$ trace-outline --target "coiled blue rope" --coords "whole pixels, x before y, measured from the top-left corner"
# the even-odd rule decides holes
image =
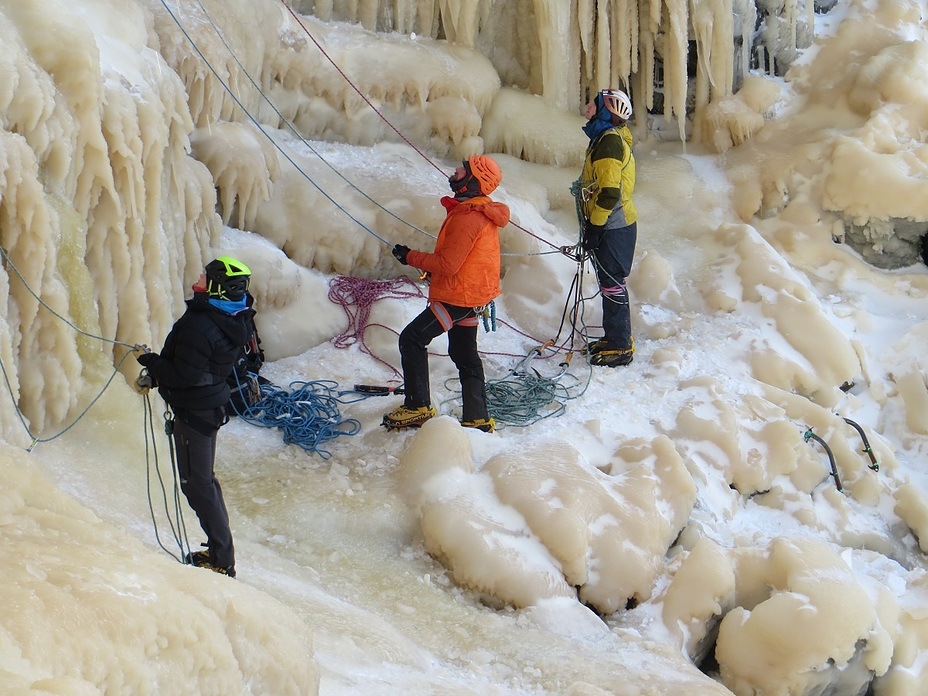
[[[261,399],[238,414],[244,421],[256,426],[282,429],[284,444],[294,444],[325,459],[331,458],[331,453],[322,446],[340,436],[356,435],[362,426],[358,420],[351,418],[342,418],[336,390],[339,384],[329,380],[295,381],[290,383],[288,390],[269,383],[260,384]]]

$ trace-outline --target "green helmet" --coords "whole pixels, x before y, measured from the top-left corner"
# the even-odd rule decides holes
[[[231,257],[224,256],[211,261],[205,268],[207,283],[207,293],[212,298],[234,301],[240,301],[248,290],[251,274],[249,267],[240,261]]]

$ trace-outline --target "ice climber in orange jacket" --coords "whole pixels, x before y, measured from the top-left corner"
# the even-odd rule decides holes
[[[437,413],[431,405],[427,347],[434,338],[447,331],[449,356],[458,370],[462,391],[462,425],[492,432],[494,423],[487,410],[484,369],[477,348],[478,313],[500,293],[500,252],[499,229],[509,223],[510,212],[507,206],[487,197],[500,185],[502,174],[497,162],[485,155],[475,155],[463,162],[448,180],[455,197],[442,197],[441,202],[448,212],[432,253],[415,250],[403,245],[394,246],[392,252],[400,263],[420,268],[430,274],[429,306],[405,327],[398,340],[404,377],[405,404],[384,416],[382,424],[390,430],[420,426]]]

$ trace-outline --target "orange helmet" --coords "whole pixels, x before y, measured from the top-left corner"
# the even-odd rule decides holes
[[[479,182],[480,192],[484,195],[488,195],[494,191],[499,185],[502,179],[502,173],[497,163],[491,157],[484,155],[475,155],[468,158],[467,163],[472,176]]]

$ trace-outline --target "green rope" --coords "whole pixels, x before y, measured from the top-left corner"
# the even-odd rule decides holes
[[[569,390],[565,386],[550,379],[534,375],[524,374],[502,379],[489,381],[486,386],[488,410],[497,423],[522,427],[530,425],[547,418],[561,416],[566,410],[566,401],[571,398]]]
[[[501,426],[525,427],[545,419],[562,415],[566,410],[566,402],[581,396],[587,389],[592,370],[589,366],[586,383],[582,382],[567,371],[569,366],[567,362],[560,363],[560,372],[552,377],[544,377],[535,369],[528,370],[529,363],[541,354],[543,347],[532,349],[505,378],[486,381],[487,408],[490,416]],[[445,387],[457,395],[448,401],[455,403],[462,403],[461,391],[450,386],[458,379],[452,378],[446,381]]]
[[[579,178],[571,184],[570,191],[575,200],[575,203],[579,229],[581,235],[585,220],[582,208],[581,181]],[[579,243],[579,237],[578,239],[578,245]]]
[[[190,548],[180,502],[180,486],[172,437],[173,421],[170,412],[164,412],[165,422],[164,432],[168,439],[173,478],[171,482],[173,513],[169,506],[167,489],[160,470],[155,434],[153,411],[147,390],[143,395],[143,430],[145,442],[146,462],[146,487],[150,513],[156,541],[161,549],[182,564],[190,553]],[[163,508],[175,543],[180,551],[177,556],[163,544],[159,531],[153,496],[153,478],[157,480],[160,489]]]

